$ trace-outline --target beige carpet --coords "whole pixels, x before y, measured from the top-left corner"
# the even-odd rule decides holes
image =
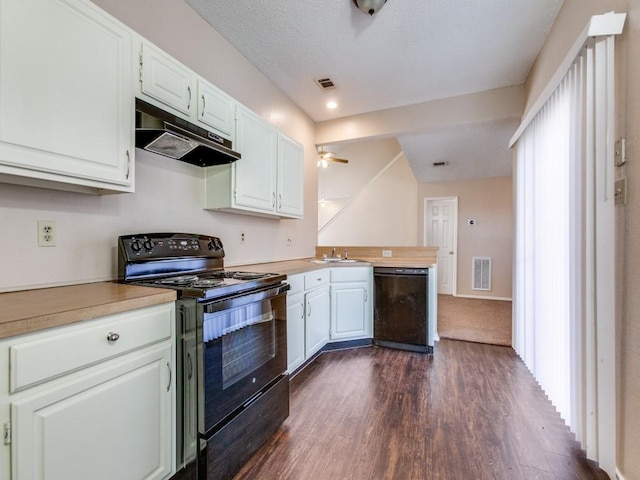
[[[444,338],[507,346],[512,346],[512,301],[474,299],[455,297],[449,295],[438,295],[437,330],[440,338]]]

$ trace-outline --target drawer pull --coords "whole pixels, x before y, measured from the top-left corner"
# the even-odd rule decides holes
[[[169,392],[171,387],[172,379],[172,371],[171,366],[169,362],[167,362],[167,366],[169,374],[169,379],[167,387],[167,392]]]
[[[120,337],[119,333],[111,332],[107,335],[107,340],[110,342],[116,342]]]

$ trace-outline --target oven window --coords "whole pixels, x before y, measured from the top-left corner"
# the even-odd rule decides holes
[[[205,342],[214,341],[220,341],[222,349],[222,388],[226,389],[252,372],[272,360],[276,355],[277,342],[276,335],[276,313],[271,307],[271,302],[254,303],[233,309],[210,314],[206,314],[203,333]]]

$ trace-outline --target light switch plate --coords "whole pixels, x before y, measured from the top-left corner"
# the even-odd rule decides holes
[[[385,258],[391,258],[392,256],[392,250],[382,250],[382,257]]]

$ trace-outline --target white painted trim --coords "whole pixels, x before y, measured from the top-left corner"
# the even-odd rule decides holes
[[[374,177],[357,193],[353,197],[324,225],[318,230],[318,234],[319,234],[336,220],[340,216],[362,195],[382,176],[386,173],[386,171],[392,167],[398,159],[399,160],[405,153],[401,151]]]
[[[461,298],[478,299],[485,300],[506,301],[513,301],[513,299],[508,297],[501,297],[487,296],[473,295],[461,294],[459,295],[455,295],[453,296]]]
[[[453,201],[453,224],[454,228],[453,237],[453,249],[454,253],[452,263],[452,295],[456,297],[457,291],[457,281],[458,237],[458,196],[445,196],[443,197],[424,197],[423,202],[423,246],[427,246],[427,213],[428,203],[431,201],[436,201],[449,200]]]
[[[616,468],[615,475],[617,480],[625,480],[624,476],[622,474],[618,468]]]
[[[623,28],[626,17],[626,13],[617,13],[612,12],[604,14],[592,16],[589,22],[584,29],[559,66],[524,117],[523,117],[520,125],[512,137],[509,143],[509,148],[513,147],[524,131],[553,94],[589,38],[595,36],[614,35],[622,33]]]

